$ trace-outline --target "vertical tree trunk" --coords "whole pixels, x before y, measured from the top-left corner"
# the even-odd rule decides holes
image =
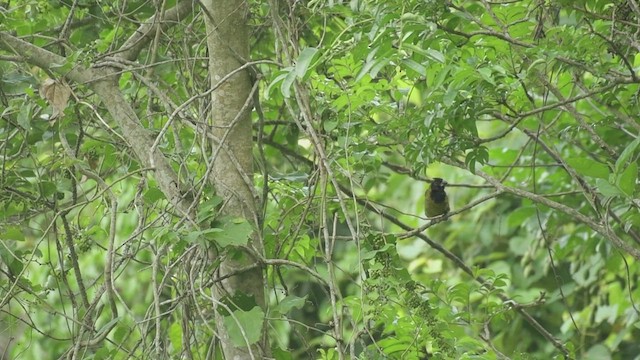
[[[213,165],[212,181],[217,193],[224,201],[222,210],[225,215],[244,218],[257,229],[256,202],[253,195],[252,171],[252,153],[251,98],[252,94],[249,70],[237,71],[249,58],[248,6],[246,1],[228,0],[217,1],[204,0],[209,56],[209,69],[212,86],[217,87],[211,94],[211,123],[216,140],[213,145],[213,153],[218,155]],[[214,290],[218,300],[241,293],[253,298],[257,306],[265,308],[263,275],[260,266],[253,270],[242,272],[227,279]],[[224,354],[227,359],[261,359],[269,352],[266,337],[249,347],[234,346],[229,338],[228,331],[224,327],[222,316],[216,311],[218,333]],[[220,266],[221,277],[257,261],[250,255],[244,252],[242,257],[226,257]],[[257,231],[252,236],[250,246],[261,253],[263,248],[260,237]],[[224,77],[229,77],[221,84]]]

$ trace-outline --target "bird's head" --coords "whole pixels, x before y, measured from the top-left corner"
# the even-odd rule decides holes
[[[449,184],[441,178],[434,178],[431,184],[431,187],[432,191],[444,191],[445,186]]]

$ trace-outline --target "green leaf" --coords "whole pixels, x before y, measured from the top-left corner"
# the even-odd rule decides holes
[[[487,148],[483,146],[480,146],[468,152],[465,158],[465,164],[469,169],[471,173],[475,174],[476,168],[476,163],[479,163],[483,165],[487,163],[489,159],[489,153]]]
[[[74,64],[71,60],[71,57],[68,57],[66,61],[64,63],[60,64],[56,63],[52,63],[50,67],[61,73],[65,73],[70,71],[73,68]]]
[[[638,165],[634,162],[629,165],[623,172],[617,181],[617,185],[623,193],[629,197],[632,197],[635,192],[636,183],[638,171]]]
[[[189,232],[181,238],[190,243],[194,243],[205,244],[205,239],[211,240],[212,236],[211,234],[216,233],[222,232],[224,230],[217,228],[211,228],[209,229]]]
[[[599,324],[606,320],[610,324],[614,324],[616,320],[618,313],[618,304],[614,304],[612,305],[601,305],[597,308],[595,316],[595,322]]]
[[[2,235],[0,239],[5,240],[9,240],[24,241],[25,237],[23,232],[20,226],[19,226],[11,225],[13,226],[9,226],[2,228],[2,232],[1,230]]]
[[[600,193],[606,196],[618,196],[625,195],[616,187],[611,184],[606,180],[602,179],[598,179],[596,182],[597,188]]]
[[[608,179],[610,174],[608,167],[605,165],[597,162],[590,159],[582,158],[570,158],[566,160],[569,165],[575,169],[579,174],[590,177],[604,179]]]
[[[375,78],[377,77],[379,72],[387,65],[391,62],[391,58],[383,58],[376,61],[375,62],[371,68],[369,74],[371,78]]]
[[[331,132],[332,131],[338,126],[338,121],[328,120],[323,123],[324,129],[327,133]]]
[[[401,61],[405,66],[422,76],[426,76],[426,68],[421,64],[411,59],[405,59]]]
[[[291,351],[280,349],[282,348],[276,347],[272,350],[272,354],[275,359],[280,360],[293,360],[293,355]]]
[[[286,314],[292,310],[290,309],[301,309],[304,305],[306,301],[306,297],[299,297],[290,295],[281,300],[280,302],[273,310],[281,314]]]
[[[119,343],[125,340],[130,334],[129,329],[122,323],[118,325],[120,326],[116,326],[114,330],[112,335],[113,339],[114,340]]]
[[[164,194],[161,190],[156,187],[151,187],[144,193],[143,197],[146,202],[150,204],[154,204],[155,203],[159,200],[164,198]]]
[[[109,323],[104,324],[98,332],[98,333],[111,329],[114,325],[122,322],[122,318],[120,317],[116,317],[112,319],[108,322]]]
[[[43,195],[48,197],[56,193],[57,193],[57,187],[55,183],[50,181],[41,181],[40,184],[42,192]]]
[[[160,243],[163,244],[172,243],[172,244],[177,242],[181,238],[177,232],[173,230],[169,227],[162,227],[154,231],[152,237],[155,238],[159,239]]]
[[[527,237],[521,236],[513,236],[509,242],[509,248],[511,252],[517,255],[522,255],[526,254],[529,250],[531,246],[531,239]]]
[[[197,222],[201,223],[206,220],[214,217],[217,213],[216,208],[222,203],[222,199],[217,196],[212,196],[211,198],[205,201],[199,205],[197,216]]]
[[[451,106],[454,102],[457,95],[459,91],[459,89],[452,84],[451,83],[443,97],[443,104],[447,107],[451,107]]]
[[[433,60],[434,60],[442,64],[446,63],[445,62],[445,57],[440,51],[433,49],[430,48],[426,50],[426,55]]]
[[[224,319],[224,324],[226,329],[233,344],[237,347],[251,345],[255,343],[260,339],[264,321],[264,313],[260,307],[257,306],[249,311],[238,310],[233,312],[233,316],[226,316]]]
[[[295,71],[291,71],[285,76],[284,80],[281,85],[281,92],[285,98],[290,98],[291,94],[291,88],[294,81],[295,81],[296,75]]]
[[[236,311],[234,310],[248,311],[252,309],[258,305],[253,295],[248,295],[242,292],[237,292],[232,296],[223,297],[221,300],[227,307],[218,307],[217,312],[223,316],[230,316],[228,310]]]
[[[355,81],[358,82],[369,72],[376,62],[375,57],[376,53],[380,50],[380,47],[374,47],[369,53],[364,64],[358,73],[356,77]]]
[[[236,219],[236,220],[228,222],[224,225],[222,229],[215,229],[215,232],[205,232],[209,235],[208,237],[222,247],[230,246],[236,246],[247,245],[249,237],[253,231],[253,228],[243,219]]]
[[[525,224],[531,217],[535,215],[535,207],[531,206],[521,206],[516,209],[510,212],[507,217],[507,224],[511,227],[516,228]]]
[[[182,328],[180,324],[181,323],[175,322],[173,323],[172,323],[169,329],[168,334],[169,339],[173,348],[176,352],[177,353],[181,352],[183,346],[182,339]]]
[[[437,76],[436,75],[432,75],[435,79],[432,85],[433,88],[436,89],[443,87],[442,86],[449,76],[452,69],[450,66],[446,66],[445,68],[441,70]]]
[[[471,288],[469,284],[464,282],[462,282],[450,287],[447,292],[447,299],[450,301],[459,301],[463,303],[467,303],[469,295],[471,291]]]
[[[29,130],[30,128],[30,122],[32,115],[32,106],[30,103],[26,103],[25,106],[21,107],[19,114],[18,112],[17,121],[18,125],[19,125],[25,130]]]
[[[492,76],[492,71],[490,68],[484,67],[482,68],[477,69],[478,75],[479,73],[482,78],[482,79],[494,86],[496,85],[493,77]]]
[[[600,344],[596,344],[589,349],[582,359],[585,360],[611,360],[611,353],[608,348],[604,345]]]
[[[318,53],[318,49],[311,47],[310,48],[306,48],[302,51],[297,60],[295,67],[295,72],[297,77],[301,79],[305,77],[312,61],[317,53]]]
[[[619,174],[623,172],[623,168],[626,166],[628,161],[632,156],[640,144],[640,137],[637,138],[631,143],[627,146],[620,156],[616,162],[615,167],[615,173]]]
[[[290,73],[292,69],[290,66],[289,68],[283,69],[287,71],[276,76],[269,84],[266,88],[264,92],[264,96],[267,101],[270,97],[271,91],[275,86],[276,85],[284,80]]]

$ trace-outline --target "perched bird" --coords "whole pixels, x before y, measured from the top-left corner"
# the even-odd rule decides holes
[[[429,189],[425,193],[425,213],[428,218],[431,218],[447,214],[450,209],[447,195],[445,191],[445,187],[448,183],[441,178],[434,178]]]

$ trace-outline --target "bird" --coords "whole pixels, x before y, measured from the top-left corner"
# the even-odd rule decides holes
[[[445,215],[449,212],[450,208],[447,195],[445,191],[445,186],[449,184],[441,178],[434,178],[429,189],[425,193],[425,213],[428,218],[432,218]]]

